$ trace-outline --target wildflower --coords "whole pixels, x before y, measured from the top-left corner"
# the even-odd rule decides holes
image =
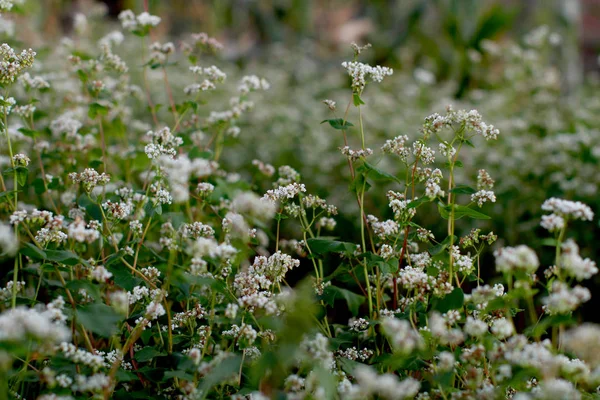
[[[76,217],[74,222],[70,223],[68,227],[68,234],[69,238],[76,240],[75,241],[83,243],[84,242],[91,243],[99,239],[100,235],[99,231],[94,228],[88,228],[82,218]]]
[[[14,255],[18,251],[19,245],[17,238],[10,225],[5,224],[2,222],[0,222],[0,244],[1,254],[5,254],[10,256]],[[13,218],[11,217],[11,223]]]
[[[362,93],[369,77],[373,82],[381,82],[385,76],[391,76],[394,71],[390,68],[378,66],[373,67],[363,63],[354,61],[352,62],[343,62],[342,66],[347,70],[348,74],[352,79],[352,88],[355,93]]]
[[[382,322],[382,326],[386,335],[390,341],[394,350],[404,354],[409,354],[416,350],[423,348],[424,342],[420,334],[412,327],[408,321],[389,317],[387,317]]]
[[[515,333],[513,323],[503,317],[494,320],[492,324],[491,330],[494,335],[499,339],[505,339]]]
[[[471,201],[477,202],[478,206],[481,207],[484,205],[482,204],[489,201],[492,202],[496,202],[496,197],[493,191],[485,190],[481,190],[471,195]]]
[[[474,317],[468,316],[464,328],[464,332],[471,336],[475,337],[479,337],[485,334],[488,330],[488,326],[485,322],[478,319],[472,318]]]
[[[555,198],[553,197],[545,201],[542,205],[542,210],[551,212],[564,218],[579,220],[590,221],[594,218],[594,214],[590,207],[578,201],[577,202]]]
[[[103,186],[107,184],[110,180],[110,175],[104,173],[100,174],[92,168],[86,168],[83,172],[79,173],[70,173],[69,176],[74,182],[82,183],[87,193],[91,192],[95,187],[99,185]]]
[[[18,75],[27,68],[32,67],[36,53],[31,49],[21,51],[18,55],[8,44],[4,43],[0,45],[0,84],[5,84],[14,82]]]
[[[107,270],[104,266],[96,266],[92,272],[91,277],[95,280],[99,282],[105,282],[112,277],[112,273]]]
[[[410,149],[406,146],[405,146],[409,139],[407,135],[403,135],[393,138],[395,139],[387,140],[381,149],[385,153],[394,154],[400,157],[403,162],[406,163],[410,154]]]
[[[581,305],[581,304],[590,300],[591,296],[589,289],[578,285],[571,289],[564,283],[559,281],[554,281],[548,296],[542,300],[544,304],[543,308],[546,313],[550,315],[561,314],[567,314],[573,311]]]
[[[560,264],[560,268],[566,272],[568,276],[574,277],[578,281],[591,278],[591,277],[599,272],[595,262],[588,258],[584,259],[579,255],[579,248],[575,242],[571,239],[568,239],[562,246],[562,251]]]
[[[520,245],[516,247],[506,247],[495,251],[494,255],[496,259],[496,270],[503,273],[513,273],[517,271],[522,271],[526,273],[532,273],[536,271],[539,266],[539,261],[534,251],[525,245]]]
[[[478,170],[477,183],[477,189],[480,190],[489,190],[493,189],[495,181],[491,178],[487,171],[483,169]]]
[[[302,192],[307,192],[304,184],[293,183],[285,186],[281,186],[277,188],[272,190],[268,190],[266,194],[263,196],[262,200],[267,201],[274,203],[278,201],[286,201],[293,198]]]
[[[322,101],[331,111],[335,111],[336,109],[336,102],[332,100],[326,99]]]
[[[600,328],[597,324],[585,323],[566,332],[561,338],[562,341],[566,349],[582,359],[589,363],[591,367],[596,367],[600,365]]]

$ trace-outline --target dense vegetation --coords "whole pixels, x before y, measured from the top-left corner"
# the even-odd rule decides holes
[[[367,62],[374,49],[352,43],[344,60],[320,64],[306,56],[306,49],[269,49],[266,63],[251,62],[241,69],[224,61],[222,43],[204,33],[193,33],[177,44],[156,41],[161,17],[127,10],[119,15],[120,29],[105,32],[100,8],[75,15],[73,36],[39,49],[29,49],[10,17],[29,11],[23,1],[0,0],[3,43],[0,48],[0,398],[41,399],[136,398],[193,399],[216,398],[257,399],[597,399],[600,385],[600,327],[582,317],[581,308],[592,299],[588,283],[599,271],[593,260],[597,222],[600,145],[596,139],[600,104],[593,79],[566,97],[550,54],[561,45],[561,36],[542,26],[516,42],[482,37],[465,54],[469,59],[469,81],[439,81],[406,53],[402,71]]]

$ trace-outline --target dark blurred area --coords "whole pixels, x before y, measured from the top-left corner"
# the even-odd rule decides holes
[[[69,16],[98,2],[106,4],[108,15],[115,19],[124,8],[139,12],[145,10],[162,16],[161,32],[176,36],[188,32],[203,31],[220,38],[241,56],[259,56],[262,48],[274,43],[297,44],[307,40],[317,43],[324,54],[329,54],[353,41],[372,43],[377,50],[376,59],[401,67],[401,61],[397,56],[397,50],[405,45],[418,46],[423,56],[435,60],[435,74],[442,80],[450,75],[455,65],[463,69],[461,79],[468,81],[468,61],[467,52],[471,49],[478,50],[483,40],[505,36],[519,37],[537,26],[547,25],[560,33],[573,50],[564,56],[563,62],[571,64],[572,75],[598,69],[598,54],[600,50],[600,0],[181,0],[45,0],[43,4],[48,30],[56,34],[69,30]]]

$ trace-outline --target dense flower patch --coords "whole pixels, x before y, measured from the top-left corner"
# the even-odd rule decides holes
[[[323,101],[319,110],[331,114],[319,125],[330,130],[342,171],[327,192],[292,166],[250,158],[237,147],[251,123],[255,107],[277,88],[263,76],[244,75],[232,86],[226,67],[211,64],[223,46],[205,33],[193,34],[181,44],[155,42],[153,30],[162,19],[146,12],[124,11],[119,17],[122,28],[97,39],[89,34],[85,14],[75,16],[75,37],[43,57],[12,42],[0,46],[1,123],[0,240],[2,271],[0,294],[0,392],[8,398],[41,399],[131,398],[342,399],[593,399],[600,384],[600,327],[591,323],[578,324],[577,310],[592,297],[584,282],[599,273],[595,262],[581,254],[570,228],[595,221],[594,210],[581,202],[551,196],[535,206],[544,215],[532,222],[546,247],[500,244],[489,215],[490,208],[507,206],[495,189],[513,175],[486,168],[477,149],[493,155],[495,144],[503,141],[502,121],[493,121],[473,109],[448,106],[421,118],[420,131],[370,135],[369,104],[377,104],[378,90],[394,78],[394,70],[360,61],[369,47],[353,44],[354,58],[339,65],[338,74],[348,80],[347,90]],[[1,11],[19,11],[22,1],[0,0]],[[184,85],[170,84],[172,61],[184,77]],[[304,144],[321,157],[332,154],[305,139]],[[337,223],[355,219],[347,235]],[[121,48],[129,43],[137,60]],[[431,81],[423,70],[419,79]]]

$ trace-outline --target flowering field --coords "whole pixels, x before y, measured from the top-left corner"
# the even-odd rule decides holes
[[[23,34],[24,22],[36,15],[23,0],[0,1],[0,399],[453,399],[600,399],[600,327],[589,309],[596,267],[598,227],[600,84],[592,78],[565,95],[552,55],[562,44],[560,36],[544,25],[518,39],[483,39],[468,53],[471,88],[451,80],[441,81],[406,54],[408,67],[398,71],[371,61],[376,48],[351,43],[338,61],[334,56],[320,64],[309,56],[310,48],[268,48],[264,62],[233,63],[223,43],[205,33],[191,33],[171,43],[157,33],[162,18],[142,10],[121,12],[112,26],[97,7],[73,15],[71,35],[57,44]]]

